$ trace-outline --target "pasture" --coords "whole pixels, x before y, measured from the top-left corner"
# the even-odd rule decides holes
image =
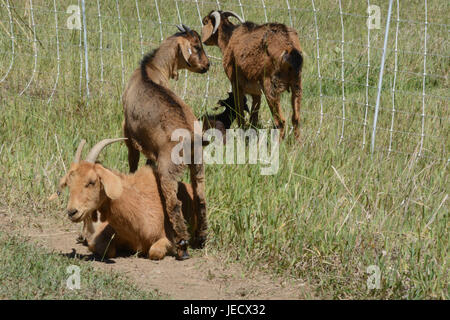
[[[90,1],[86,4],[89,83],[87,87],[83,30],[69,29],[67,7],[79,4],[74,0],[0,1],[0,209],[10,220],[65,221],[66,194],[56,201],[47,201],[69,165],[79,141],[84,138],[90,146],[102,139],[122,136],[123,113],[121,99],[124,86],[144,54],[159,46],[160,40],[177,32],[175,25],[181,22],[200,32],[202,18],[214,9],[232,10],[257,23],[273,21],[291,24],[297,30],[305,56],[303,71],[303,99],[300,113],[301,143],[296,142],[291,133],[280,145],[278,173],[266,176],[260,174],[260,165],[206,165],[206,181],[209,233],[206,249],[193,253],[201,257],[205,254],[221,257],[229,263],[238,261],[248,270],[259,270],[278,277],[302,279],[317,298],[350,299],[448,299],[449,198],[450,115],[449,108],[449,1],[399,1],[394,1],[377,126],[375,151],[370,153],[370,145],[388,1],[369,1],[381,7],[381,29],[370,29],[368,42],[366,1],[290,0],[288,9],[285,1],[267,0],[262,2],[256,0],[230,1]],[[180,73],[178,81],[171,81],[172,87],[200,117],[228,95],[230,84],[224,73],[219,48],[204,46],[212,64],[208,74]],[[13,239],[0,246],[9,255],[0,257],[0,286],[16,281],[32,281],[42,276],[36,268],[27,278],[1,276],[22,258],[23,244]],[[127,149],[123,144],[114,144],[103,151],[99,159],[105,166],[128,172]],[[55,297],[52,293],[34,295],[13,289],[0,293],[3,298],[28,298]],[[259,122],[261,128],[271,128],[271,114],[263,97]],[[369,266],[379,268],[380,289],[368,289]],[[282,95],[283,110],[290,127],[290,94]],[[66,260],[48,261],[58,269]],[[130,297],[149,297],[139,292]],[[91,279],[88,286],[95,286],[95,279]],[[425,11],[427,23],[425,46]],[[56,297],[66,297],[61,291]]]

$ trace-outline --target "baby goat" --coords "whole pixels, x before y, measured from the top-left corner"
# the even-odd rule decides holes
[[[130,79],[122,96],[124,111],[124,121],[123,126],[124,136],[128,138],[126,142],[128,149],[128,159],[131,173],[137,170],[140,152],[144,154],[150,162],[157,164],[156,173],[164,201],[165,208],[170,221],[174,228],[179,260],[188,258],[187,247],[189,236],[181,211],[181,203],[177,198],[178,183],[186,165],[172,163],[171,154],[172,150],[180,142],[171,140],[172,133],[177,129],[185,129],[190,133],[192,142],[199,137],[194,137],[194,123],[197,119],[191,108],[182,101],[169,87],[169,78],[177,78],[177,70],[184,68],[196,73],[205,73],[209,68],[209,61],[203,49],[200,37],[197,32],[192,30],[186,26],[178,26],[180,32],[168,38],[161,43],[160,47],[144,57],[139,68],[135,70]],[[194,196],[195,212],[198,216],[198,228],[194,233],[194,243],[201,247],[205,243],[207,230],[204,170],[203,164],[189,164]],[[192,154],[197,153],[202,150],[193,150]]]
[[[299,124],[299,116],[302,93],[301,74],[303,62],[302,51],[297,33],[294,29],[278,23],[268,23],[260,25],[250,22],[245,22],[236,13],[229,11],[213,11],[203,18],[202,40],[204,44],[218,46],[222,52],[224,69],[232,85],[233,93],[238,101],[239,112],[238,121],[239,125],[243,124],[243,117],[244,95],[249,93],[252,97],[252,111],[250,120],[253,126],[257,126],[262,90],[266,98],[274,119],[275,127],[281,129],[280,137],[284,138],[285,119],[282,113],[280,102],[280,96],[283,91],[287,90],[292,92],[291,101],[293,111],[292,118],[295,136],[298,140],[300,135]],[[243,24],[235,25],[228,20],[231,15],[236,18]]]
[[[134,174],[126,175],[107,169],[95,161],[104,147],[113,142],[124,140],[123,138],[102,140],[93,147],[84,161],[80,161],[84,140],[80,143],[73,162],[67,174],[61,179],[60,188],[69,187],[70,196],[66,211],[70,220],[74,222],[84,222],[83,234],[86,240],[89,250],[97,254],[109,257],[114,257],[117,251],[123,250],[144,253],[151,259],[161,259],[169,252],[173,251],[173,229],[165,218],[162,201],[155,176],[151,167],[145,165]],[[191,187],[180,182],[179,192],[178,196],[181,200],[183,213],[185,218],[192,222],[193,196]]]
[[[230,128],[231,125],[238,115],[237,112],[237,107],[232,92],[228,92],[228,98],[223,100],[219,100],[218,103],[220,106],[225,107],[225,110],[221,113],[214,115],[210,115],[206,114],[200,119],[203,123],[203,132],[211,128],[214,128],[221,131],[223,136],[223,143],[226,143],[226,130]],[[244,110],[249,112],[246,102],[247,100],[244,96]]]

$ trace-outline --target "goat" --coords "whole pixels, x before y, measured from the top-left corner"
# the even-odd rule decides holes
[[[209,69],[209,61],[203,49],[199,34],[186,26],[178,26],[179,32],[163,41],[158,49],[144,56],[139,67],[133,73],[122,96],[124,111],[124,120],[123,124],[124,136],[127,137],[128,157],[130,172],[135,172],[137,168],[141,151],[147,158],[147,163],[156,163],[156,174],[161,190],[167,215],[175,230],[177,246],[177,259],[184,259],[188,258],[187,248],[189,237],[185,223],[181,213],[181,204],[177,197],[178,182],[186,166],[185,164],[176,164],[171,161],[171,150],[179,143],[171,140],[172,132],[177,129],[185,129],[191,133],[191,141],[202,138],[194,134],[194,123],[197,119],[191,108],[180,99],[169,87],[169,78],[177,78],[177,70],[185,68],[193,72],[204,73]],[[207,228],[204,171],[203,164],[193,164],[189,165],[195,201],[195,211],[198,216],[198,227],[195,231],[193,245],[203,247],[206,237]]]
[[[150,259],[161,259],[168,253],[173,252],[173,229],[165,218],[162,201],[156,179],[152,168],[148,166],[143,167],[133,174],[126,175],[107,169],[95,161],[103,148],[113,142],[124,140],[124,138],[102,140],[93,147],[84,161],[80,161],[84,140],[80,143],[73,162],[68,172],[60,181],[60,189],[68,186],[70,194],[66,212],[70,220],[74,222],[84,222],[83,233],[88,246],[89,250],[99,255],[104,255],[110,258],[114,257],[118,251],[131,251],[147,254]],[[193,193],[191,186],[180,182],[178,196],[182,201],[182,210],[185,218],[192,222]]]
[[[214,115],[209,115],[207,114],[201,117],[201,121],[203,122],[203,131],[213,128],[220,130],[223,136],[223,143],[226,143],[226,130],[230,128],[232,123],[236,119],[237,115],[237,107],[232,92],[228,92],[228,98],[223,100],[218,100],[218,104],[226,109],[221,113]],[[249,112],[246,102],[247,100],[244,96],[244,111]]]
[[[295,136],[298,140],[300,136],[299,123],[299,116],[302,93],[301,73],[303,62],[303,56],[302,51],[297,33],[294,29],[278,23],[268,23],[261,25],[245,21],[235,13],[230,11],[211,11],[202,21],[203,25],[202,32],[202,40],[204,44],[218,46],[222,52],[224,70],[232,85],[233,94],[238,100],[239,115],[238,120],[239,125],[243,125],[243,99],[245,94],[250,94],[252,98],[252,110],[250,120],[252,125],[256,127],[258,120],[258,115],[261,102],[261,90],[264,93],[273,116],[275,127],[281,130],[280,138],[284,138],[285,119],[282,113],[280,102],[280,94],[286,90],[292,91],[291,102],[293,111],[292,118]],[[231,15],[235,17],[242,23],[236,26],[228,20]]]

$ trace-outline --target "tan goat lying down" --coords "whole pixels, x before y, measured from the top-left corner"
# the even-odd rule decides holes
[[[139,169],[136,173],[127,175],[107,169],[100,164],[95,162],[100,152],[106,145],[123,139],[106,139],[96,144],[89,153],[85,161],[80,161],[82,151],[85,141],[81,142],[78,148],[73,162],[67,174],[61,179],[60,188],[68,187],[70,194],[67,210],[68,218],[74,222],[84,222],[83,234],[88,245],[89,250],[101,256],[114,257],[118,251],[131,251],[145,254],[151,259],[162,259],[168,253],[174,253],[174,231],[164,213],[163,205],[155,176],[151,167],[145,166]],[[178,194],[179,198],[182,203],[182,211],[185,218],[189,220],[193,217],[192,212],[193,193],[191,186],[180,182]]]

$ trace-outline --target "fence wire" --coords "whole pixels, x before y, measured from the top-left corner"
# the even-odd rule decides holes
[[[157,47],[163,39],[177,32],[175,24],[183,23],[200,32],[202,18],[212,10],[231,10],[240,14],[243,18],[257,23],[280,22],[297,29],[304,52],[302,123],[316,132],[316,136],[335,134],[337,142],[360,144],[362,149],[367,149],[370,133],[376,130],[375,150],[389,153],[416,154],[420,157],[449,161],[449,109],[448,78],[450,57],[448,37],[449,23],[445,12],[449,12],[450,4],[444,1],[420,1],[413,5],[397,0],[393,1],[390,28],[385,30],[389,1],[365,1],[285,0],[231,0],[227,1],[175,0],[95,1],[75,0],[0,0],[0,90],[3,100],[17,97],[35,100],[51,105],[60,98],[69,96],[87,100],[106,95],[119,99],[127,80],[144,54]],[[204,46],[211,62],[211,70],[205,75],[194,74],[183,70],[177,83],[172,81],[172,88],[201,114],[225,96],[231,85],[224,73],[218,48]],[[289,99],[287,95],[282,100],[285,112],[289,112]],[[381,62],[383,51],[386,56],[385,68]],[[384,47],[384,34],[389,36]]]

